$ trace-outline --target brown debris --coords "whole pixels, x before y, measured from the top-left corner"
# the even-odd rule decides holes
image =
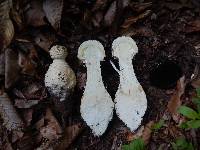
[[[121,35],[128,36],[137,36],[152,37],[154,34],[154,32],[150,29],[146,27],[141,27],[137,28],[129,27],[130,28],[122,29],[121,31]]]
[[[80,125],[80,124],[77,124],[73,125],[66,127],[63,134],[64,134],[60,144],[56,147],[56,149],[63,150],[67,149],[77,137],[83,130],[84,129],[83,126]]]
[[[35,27],[44,25],[46,24],[44,20],[45,14],[42,7],[42,1],[38,0],[33,0],[35,1],[31,1],[28,5],[25,11],[25,20],[28,22],[26,23]]]
[[[142,138],[145,144],[147,145],[149,143],[151,136],[152,132],[152,128],[154,124],[154,121],[151,121],[146,124],[146,125],[139,128],[136,133],[128,133],[127,137],[127,141],[129,142],[132,141],[137,138]]]
[[[51,32],[36,32],[34,36],[34,40],[37,45],[47,52],[49,52],[50,49],[53,43],[55,43],[57,40],[55,34],[54,34]]]
[[[200,19],[195,20],[191,21],[190,21],[186,27],[185,30],[186,33],[199,32],[200,30]]]
[[[5,74],[5,58],[4,60],[5,56],[3,52],[1,55],[0,53],[0,76],[4,76]]]
[[[151,14],[151,10],[147,10],[143,13],[138,15],[139,16],[134,16],[127,18],[121,26],[123,28],[127,28],[131,26],[131,25],[135,23],[139,20],[143,19]]]
[[[45,122],[47,122],[46,126],[44,123],[43,127],[40,128],[40,133],[42,137],[49,140],[50,141],[56,140],[61,137],[62,130],[60,126],[60,125],[57,120],[54,116],[50,109],[48,108],[47,108],[45,117],[44,118]]]
[[[104,17],[104,22],[105,26],[110,26],[113,22],[115,18],[116,12],[117,3],[115,0],[110,6],[106,13]]]
[[[131,9],[136,12],[139,13],[140,13],[148,8],[152,6],[152,2],[143,3],[139,3],[133,2],[130,4]]]
[[[7,47],[11,42],[14,35],[14,27],[9,15],[10,11],[12,7],[12,1],[7,0],[4,0],[0,1],[0,53],[1,51],[1,50]]]
[[[5,52],[5,88],[9,88],[14,85],[19,78],[20,68],[18,64],[18,56],[17,52],[13,51],[15,50],[10,49],[6,49]]]
[[[43,8],[47,18],[50,23],[55,30],[58,31],[60,27],[60,25],[61,17],[63,9],[63,0],[44,0],[43,4]]]
[[[173,118],[176,118],[177,114],[177,109],[180,107],[181,103],[181,97],[184,93],[186,84],[185,80],[185,76],[181,77],[177,82],[177,86],[175,91],[168,103],[168,106],[167,107],[170,113],[172,114]]]
[[[3,119],[4,123],[4,124],[8,131],[9,130],[14,131],[14,130],[21,131],[22,127],[23,129],[24,124],[23,122],[16,111],[16,110],[11,102],[11,101],[6,93],[2,94],[4,95],[0,95],[0,113]]]

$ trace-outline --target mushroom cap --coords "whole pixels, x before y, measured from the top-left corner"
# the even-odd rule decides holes
[[[77,57],[81,60],[91,60],[93,59],[97,61],[98,60],[103,60],[105,56],[105,53],[103,45],[98,41],[94,40],[89,40],[84,42],[83,42],[80,46],[78,50],[78,55]]]
[[[67,49],[66,47],[60,45],[57,45],[53,46],[50,50],[50,55],[52,59],[65,59],[68,54]]]
[[[113,55],[114,56],[119,58],[124,58],[131,57],[131,58],[138,52],[138,48],[135,41],[130,37],[122,36],[123,37],[119,37],[113,41],[112,45],[113,53],[112,51]]]

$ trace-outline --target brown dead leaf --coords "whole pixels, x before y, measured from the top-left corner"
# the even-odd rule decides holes
[[[84,90],[86,83],[87,76],[86,73],[84,73],[78,72],[77,75],[77,85],[80,90]]]
[[[121,150],[122,148],[122,142],[120,138],[119,140],[117,136],[115,136],[114,141],[113,139],[111,150]]]
[[[96,1],[92,9],[92,11],[95,11],[105,8],[108,1],[109,0],[96,0]]]
[[[5,74],[5,56],[3,52],[1,55],[0,53],[0,76],[4,76]]]
[[[115,0],[110,6],[106,13],[104,17],[104,22],[105,26],[110,26],[113,22],[115,18],[116,12],[117,3]]]
[[[39,100],[33,100],[19,99],[15,99],[15,106],[18,108],[30,108],[35,105],[38,104]]]
[[[10,49],[6,49],[5,54],[5,88],[9,88],[15,84],[19,77],[20,69],[20,68],[18,64],[18,54],[14,51]]]
[[[47,52],[49,52],[50,48],[54,42],[55,43],[57,40],[57,39],[55,35],[56,34],[52,34],[54,33],[47,31],[49,32],[35,32],[34,35],[34,40],[37,45]]]
[[[200,86],[200,65],[198,64],[196,64],[194,71],[194,75],[192,79],[191,85],[195,88],[199,88]]]
[[[44,0],[43,3],[43,8],[47,18],[50,23],[54,29],[58,31],[60,27],[61,15],[62,15],[63,7],[63,0]]]
[[[32,54],[27,55],[29,56],[22,54],[24,53],[19,52],[18,63],[21,68],[21,73],[24,74],[30,75],[34,75],[36,70],[37,65],[38,64],[33,61],[35,59],[32,59],[37,57],[33,56],[32,55]],[[31,58],[32,57],[34,58]]]
[[[0,2],[0,51],[8,46],[12,40],[12,39],[14,35],[14,27],[9,15],[10,11],[10,10],[12,7],[12,1],[6,0],[4,0]]]
[[[150,37],[154,35],[154,32],[149,28],[145,27],[141,27],[137,28],[129,27],[130,28],[125,28],[124,30],[124,27],[121,31],[121,35],[128,36],[139,36]]]
[[[72,125],[65,128],[64,134],[62,140],[61,138],[61,142],[56,148],[56,149],[63,150],[67,149],[69,146],[76,138],[83,130],[83,126],[82,126],[79,124],[74,124],[76,125]]]
[[[24,14],[23,9],[22,9],[24,4],[19,2],[22,2],[20,1],[13,1],[13,7],[11,11],[11,17],[12,19],[16,24],[19,30],[21,30],[24,26],[25,22],[24,24]]]
[[[22,138],[24,134],[22,131],[13,131],[12,134],[12,143],[13,143]]]
[[[128,143],[129,142],[130,142],[137,138],[142,137],[143,132],[144,130],[144,126],[142,126],[137,130],[138,131],[134,133],[129,131],[126,136],[128,138],[126,139]]]
[[[186,34],[187,33],[198,32],[200,31],[200,19],[196,19],[198,20],[191,21],[189,22],[185,29]]]
[[[28,42],[19,42],[18,45],[20,50],[18,56],[18,63],[21,68],[21,73],[24,74],[30,75],[34,75],[35,71],[36,73],[37,62],[39,59],[38,60],[38,55],[36,50],[32,43]]]
[[[143,3],[133,2],[130,4],[130,6],[132,9],[134,11],[138,13],[140,13],[148,8],[152,6],[152,2]]]
[[[103,13],[101,12],[96,12],[95,15],[92,20],[94,26],[96,27],[100,27],[100,24],[103,18]]]
[[[35,137],[34,135],[29,136],[31,135],[24,135],[17,143],[17,148],[21,150],[33,150],[35,147],[34,143],[35,144],[34,142],[36,141],[32,140],[36,138]]]
[[[4,122],[5,128],[6,126],[7,130],[8,130],[12,131],[11,130],[15,131],[13,130],[21,131],[22,127],[23,129],[24,124],[20,117],[19,116],[11,101],[6,93],[2,94],[4,95],[0,95],[0,113],[2,118]]]
[[[184,76],[180,78],[177,82],[176,90],[175,91],[170,99],[168,103],[168,106],[167,107],[169,111],[172,115],[173,118],[175,118],[177,114],[177,109],[180,107],[181,103],[181,97],[184,93],[186,84],[185,80],[185,76]]]
[[[139,20],[143,19],[151,14],[151,10],[147,10],[143,13],[138,15],[139,16],[134,16],[127,18],[121,26],[123,28],[127,28],[131,26],[131,25],[135,23]]]
[[[152,121],[148,122],[145,126],[145,127],[143,131],[142,138],[145,144],[147,145],[149,143],[151,136],[152,130],[153,124],[154,126],[154,121]]]
[[[172,2],[166,2],[165,1],[164,6],[171,10],[178,10],[184,7],[184,5],[180,3]]]
[[[49,140],[50,141],[56,140],[61,137],[62,130],[60,126],[60,125],[57,120],[54,116],[50,109],[48,108],[47,107],[45,118],[44,116],[45,121],[47,124],[41,128],[40,129],[40,133],[42,137]]]
[[[23,112],[23,117],[27,126],[29,126],[31,124],[33,112],[33,109],[25,109]]]
[[[13,150],[11,143],[7,141],[3,146],[2,149],[5,150]]]
[[[31,25],[35,27],[44,25],[46,24],[44,20],[45,16],[45,14],[42,7],[42,1],[38,0],[33,0],[35,1],[32,1],[28,4],[27,9],[26,11],[25,9],[25,20],[26,20],[28,25]]]
[[[33,82],[35,83],[32,83],[28,86],[24,87],[26,88],[23,88],[22,92],[23,90],[24,96],[27,97],[25,98],[30,100],[32,99],[36,99],[41,100],[47,97],[47,95],[45,87],[40,84],[41,83]]]
[[[147,145],[149,143],[151,136],[152,130],[153,124],[154,126],[154,121],[151,121],[146,124],[146,125],[139,128],[136,133],[128,132],[127,136],[125,137],[127,137],[127,141],[129,142],[133,141],[133,140],[138,138],[142,138],[145,144]]]

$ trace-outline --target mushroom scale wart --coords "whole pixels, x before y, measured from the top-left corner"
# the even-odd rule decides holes
[[[115,99],[115,106],[116,112],[118,116],[131,130],[132,131],[136,130],[141,123],[141,121],[144,115],[147,108],[147,101],[145,93],[142,87],[136,78],[132,64],[132,59],[134,55],[138,52],[138,48],[135,42],[132,38],[123,36],[118,38],[113,41],[112,46],[113,51],[112,52],[113,56],[117,57],[119,61],[120,70],[119,72],[120,78],[120,82],[117,93],[116,92]]]
[[[70,93],[74,88],[76,84],[76,78],[74,73],[70,66],[65,62],[65,58],[67,55],[67,50],[64,46],[56,45],[50,49],[50,55],[53,60],[53,63],[50,65],[48,70],[46,74],[45,75],[45,85],[51,94],[61,99],[59,100],[61,101],[65,100]]]
[[[78,50],[78,58],[83,61],[86,65],[87,69],[87,80],[84,93],[81,102],[80,110],[82,118],[84,119],[87,124],[92,130],[94,134],[98,136],[102,135],[105,131],[107,127],[110,120],[112,119],[113,113],[114,104],[110,96],[106,90],[103,83],[101,73],[100,61],[104,61],[103,60],[105,56],[105,52],[103,46],[100,42],[93,40],[88,40],[90,41],[86,41],[81,44]]]

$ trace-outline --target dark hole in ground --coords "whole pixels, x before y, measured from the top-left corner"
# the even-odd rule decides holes
[[[157,66],[156,68],[151,71],[150,76],[150,81],[153,86],[163,89],[167,89],[174,88],[176,86],[177,80],[183,75],[181,67],[176,63],[172,61],[168,60],[167,60]]]

